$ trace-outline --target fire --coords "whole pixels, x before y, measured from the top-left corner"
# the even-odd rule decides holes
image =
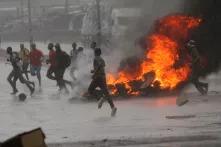
[[[143,64],[141,66],[143,71],[142,75],[152,70],[155,71],[155,75],[156,77],[155,81],[159,81],[160,83],[160,87],[163,89],[171,89],[175,88],[180,81],[184,81],[188,76],[188,74],[190,70],[188,67],[183,67],[179,69],[174,69],[173,66],[175,62],[179,58],[177,50],[178,46],[176,42],[167,37],[162,35],[157,34],[150,37],[151,47],[149,51],[148,53],[147,51],[147,59],[151,59],[153,61],[149,62],[144,60]]]
[[[107,76],[107,81],[108,85],[112,85],[123,84],[128,91],[128,94],[133,95],[139,95],[139,92],[135,90],[130,84],[130,82],[135,81],[139,81],[146,82],[144,76],[146,73],[154,72],[154,78],[151,84],[153,87],[155,82],[159,82],[159,89],[165,89],[172,90],[176,88],[182,82],[187,80],[191,71],[190,65],[188,63],[187,59],[176,67],[175,65],[181,60],[180,53],[182,50],[184,42],[188,39],[189,35],[192,30],[200,25],[201,19],[196,18],[188,16],[178,15],[168,16],[161,19],[156,27],[154,31],[151,35],[146,37],[146,41],[148,45],[146,51],[145,56],[141,59],[142,61],[138,68],[133,72],[129,72],[126,70],[122,70],[117,73],[117,75],[109,74]],[[112,90],[112,94],[115,94],[117,92],[116,87]]]

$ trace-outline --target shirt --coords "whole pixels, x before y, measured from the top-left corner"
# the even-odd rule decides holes
[[[49,61],[52,67],[55,67],[56,65],[56,52],[53,50],[52,49],[49,53]]]
[[[23,63],[28,63],[29,61],[29,50],[25,48],[22,50],[20,50],[19,55],[19,56],[21,59]]]
[[[13,70],[18,71],[22,70],[21,69],[20,59],[19,58],[18,53],[14,52],[13,52],[11,56],[10,54],[9,61],[12,65],[13,69]]]
[[[64,56],[66,53],[62,51],[58,51],[57,53],[56,51],[56,56],[55,57],[56,61],[56,65],[58,69],[64,69],[65,68],[64,64],[65,65],[64,61],[65,62]]]
[[[198,51],[196,47],[195,46],[191,46],[191,47],[190,51],[191,50],[190,54],[192,58],[193,62],[192,60],[193,64],[198,64],[200,61],[200,56]]]
[[[36,49],[35,49],[31,51],[29,57],[30,57],[30,61],[31,65],[36,66],[41,66],[42,65],[41,60],[43,56],[43,54],[40,50]]]
[[[94,59],[93,65],[94,67],[94,76],[105,76],[105,62],[102,57],[98,56],[97,55]]]

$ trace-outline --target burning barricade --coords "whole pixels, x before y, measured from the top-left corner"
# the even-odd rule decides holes
[[[168,91],[174,90],[181,85],[187,81],[190,75],[191,71],[191,64],[190,66],[191,59],[184,45],[189,39],[191,32],[199,26],[201,22],[201,19],[189,16],[179,15],[174,15],[170,16],[167,16],[159,20],[156,25],[152,34],[147,36],[145,39],[147,46],[144,53],[143,57],[138,58],[130,63],[130,60],[122,65],[117,74],[107,74],[107,82],[112,95],[119,96],[124,96],[145,95],[149,93],[149,92]]]

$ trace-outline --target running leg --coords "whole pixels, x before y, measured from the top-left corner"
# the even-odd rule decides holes
[[[16,87],[16,84],[17,78],[15,74],[15,73],[14,69],[9,75],[7,78],[7,80],[11,86],[13,90],[12,94],[16,94],[18,91]]]

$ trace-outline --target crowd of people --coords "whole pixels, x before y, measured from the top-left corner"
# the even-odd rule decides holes
[[[42,82],[41,73],[42,63],[45,62],[49,65],[46,76],[51,80],[57,81],[56,82],[60,92],[64,91],[65,93],[69,93],[67,86],[70,86],[73,90],[74,86],[74,82],[76,79],[75,72],[77,68],[77,57],[83,52],[84,48],[82,47],[77,47],[77,43],[73,42],[72,47],[70,54],[63,51],[59,43],[54,44],[49,42],[48,46],[49,54],[46,60],[41,50],[37,48],[35,43],[31,44],[30,51],[26,48],[25,48],[24,44],[20,44],[20,52],[14,52],[11,46],[7,48],[7,53],[9,56],[8,60],[11,64],[13,68],[9,75],[7,79],[13,90],[11,94],[15,95],[18,91],[15,83],[19,80],[23,84],[24,84],[28,87],[30,91],[31,96],[34,92],[36,87],[34,82],[30,81],[29,74],[32,76],[36,76],[38,80],[39,89],[41,90]],[[103,103],[107,100],[110,105],[111,109],[111,116],[115,116],[117,109],[114,104],[112,99],[109,94],[106,82],[105,66],[105,62],[101,56],[102,53],[100,48],[97,48],[96,42],[91,42],[91,48],[94,52],[94,58],[93,65],[94,69],[90,71],[93,74],[91,83],[88,89],[88,93],[92,96],[96,95],[96,88],[99,87],[103,94],[99,97],[98,106],[99,110],[101,108]],[[64,79],[65,70],[70,66],[70,74],[72,81]]]
[[[72,44],[72,48],[69,54],[63,51],[59,43],[55,44],[51,43],[48,44],[48,51],[49,49],[48,59],[45,60],[43,54],[41,50],[37,49],[36,44],[32,43],[30,51],[21,43],[19,52],[13,52],[12,46],[7,48],[7,52],[9,56],[8,60],[11,64],[13,68],[9,75],[7,79],[13,90],[11,94],[17,94],[18,90],[15,83],[19,80],[28,87],[30,91],[31,96],[34,92],[36,87],[34,82],[30,81],[29,76],[29,72],[31,76],[36,76],[38,80],[38,84],[40,89],[42,84],[41,79],[41,68],[44,61],[49,65],[46,76],[51,80],[55,80],[60,91],[64,91],[65,93],[69,93],[67,86],[70,86],[73,90],[74,86],[74,82],[76,79],[75,72],[77,68],[77,57],[84,51],[84,47],[77,47],[77,45],[75,42]],[[114,116],[117,110],[110,95],[108,91],[106,80],[105,67],[105,61],[101,56],[102,52],[100,48],[97,48],[96,42],[91,42],[91,48],[94,52],[93,70],[91,70],[92,80],[89,86],[88,91],[89,96],[97,96],[96,89],[98,87],[101,89],[102,93],[98,100],[98,108],[100,109],[105,101],[109,102],[111,109],[111,115]],[[192,59],[191,68],[192,66],[192,72],[190,78],[190,82],[194,84],[198,91],[203,95],[207,94],[208,90],[208,83],[204,83],[199,81],[200,64],[200,55],[197,49],[195,40],[190,40],[186,46]],[[64,79],[64,73],[69,66],[70,74],[72,81]],[[30,64],[30,70],[28,69]]]

